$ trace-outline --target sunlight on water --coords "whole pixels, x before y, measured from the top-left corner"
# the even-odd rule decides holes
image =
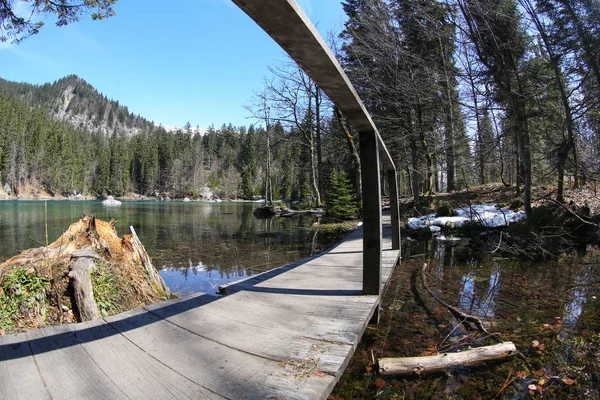
[[[98,201],[48,201],[49,242],[53,241],[84,214],[93,215],[106,221],[117,220],[116,230],[120,236],[129,233],[128,226],[133,226],[155,265],[172,291],[181,293],[202,292],[213,295],[219,285],[283,265],[308,256],[311,251],[313,232],[310,227],[315,220],[309,216],[268,220],[258,220],[252,215],[256,204],[249,203],[151,202],[124,202],[118,207],[105,207]],[[42,246],[45,242],[44,227],[44,201],[1,201],[0,206],[0,262],[5,260],[29,248]]]

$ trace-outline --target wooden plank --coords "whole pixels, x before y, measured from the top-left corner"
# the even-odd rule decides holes
[[[9,335],[0,337],[0,399],[4,400],[21,399],[49,399],[50,397],[40,376],[29,346],[27,335],[23,334]]]
[[[166,319],[176,325],[196,334],[201,337],[261,358],[265,358],[279,362],[301,362],[310,357],[318,362],[318,370],[332,374],[336,374],[340,365],[350,351],[350,344],[337,341],[326,341],[309,336],[306,330],[286,329],[281,322],[290,321],[295,318],[294,314],[279,312],[272,308],[270,313],[264,314],[265,320],[255,319],[254,315],[232,308],[226,309],[218,305],[230,299],[223,299],[223,301],[215,302],[202,307],[190,309],[182,308],[179,313],[169,316],[163,312],[164,308],[158,307],[147,307],[155,314]],[[349,325],[342,320],[329,319],[328,324],[334,328],[338,325],[344,329],[348,329]],[[308,316],[304,318],[308,324],[314,324],[322,321],[316,321]],[[269,327],[267,320],[279,322]]]
[[[227,398],[264,399],[274,395],[286,398],[322,398],[324,393],[330,391],[335,382],[334,377],[326,374],[322,376],[314,374],[300,378],[295,372],[293,367],[271,360],[251,355],[206,339],[143,310],[135,310],[117,316],[106,318],[107,322],[147,353],[187,378],[206,388]]]
[[[316,302],[306,299],[295,302],[304,304],[301,308],[296,306],[291,302],[283,301],[289,296],[279,295],[267,298],[256,296],[249,298],[242,293],[238,293],[227,297],[227,301],[221,301],[211,304],[210,312],[228,316],[230,320],[235,321],[239,320],[245,323],[259,324],[269,329],[293,333],[317,340],[357,345],[361,333],[357,331],[363,320],[365,320],[372,307],[368,304],[352,304]],[[319,306],[319,312],[315,312],[315,305]]]
[[[103,320],[95,320],[84,324],[70,325],[69,329],[75,336],[81,345],[98,366],[124,393],[128,398],[143,399],[195,399],[199,398],[214,399],[220,399],[224,398],[209,391],[180,375],[143,351],[128,340]]]
[[[41,375],[52,398],[69,399],[127,399],[127,397],[119,387],[106,376],[96,363],[82,347],[76,337],[71,333],[67,325],[61,325],[26,332],[27,336]]]

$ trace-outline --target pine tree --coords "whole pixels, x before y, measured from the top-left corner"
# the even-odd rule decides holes
[[[358,210],[356,200],[353,196],[354,190],[345,172],[338,173],[336,169],[333,169],[330,178],[330,189],[327,196],[326,203],[326,209],[329,216],[346,220],[356,218]]]

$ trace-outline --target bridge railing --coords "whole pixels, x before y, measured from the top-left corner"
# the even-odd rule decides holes
[[[374,123],[343,69],[317,30],[295,0],[232,0],[288,53],[293,60],[313,79],[359,133],[359,141],[362,172],[363,224],[363,294],[381,295],[382,265],[382,212],[380,176],[380,157],[388,180],[392,226],[392,248],[396,250],[400,248],[400,240],[397,171],[390,155]]]

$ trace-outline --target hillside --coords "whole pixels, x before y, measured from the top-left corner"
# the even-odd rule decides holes
[[[75,127],[108,134],[117,130],[130,135],[152,127],[153,123],[138,115],[131,113],[126,106],[122,105],[117,101],[109,99],[87,82],[76,75],[69,75],[50,84],[37,85],[21,82],[13,82],[0,78],[0,89],[4,89],[8,94],[15,95],[23,99],[31,107],[40,107],[47,110],[56,119],[68,122]]]

